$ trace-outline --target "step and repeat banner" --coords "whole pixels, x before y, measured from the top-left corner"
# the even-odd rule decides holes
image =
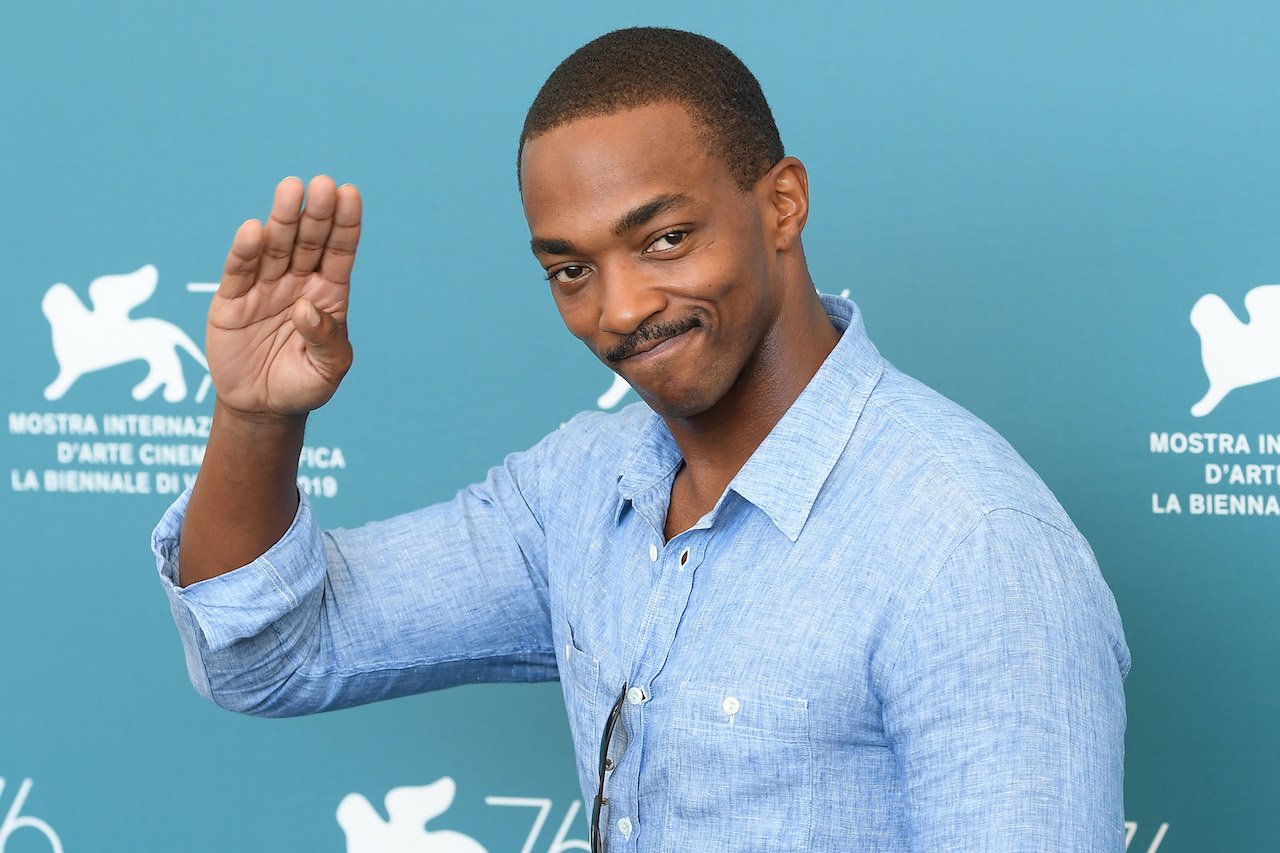
[[[334,401],[312,419],[298,479],[326,526],[351,526],[442,500],[584,409],[614,410],[636,398],[564,330],[529,247],[515,182],[515,145],[526,107],[553,66],[582,42],[620,25],[659,24],[698,30],[729,44],[761,78],[789,150],[809,166],[813,206],[805,246],[820,290],[847,293],[861,305],[872,337],[889,360],[973,410],[1007,436],[1050,485],[1090,541],[1120,606],[1130,646],[1126,797],[1130,851],[1275,850],[1277,840],[1280,572],[1280,7],[1267,3],[802,3],[789,7],[722,2],[658,11],[591,3],[485,4],[288,2],[269,4],[7,4],[0,25],[0,285],[6,317],[0,343],[0,851],[583,851],[586,831],[559,685],[474,686],[302,719],[241,718],[204,702],[192,689],[147,542],[154,522],[198,472],[214,400],[202,350],[204,316],[233,232],[244,218],[264,216],[278,178],[326,173],[363,189],[367,216],[351,301],[356,364]]]

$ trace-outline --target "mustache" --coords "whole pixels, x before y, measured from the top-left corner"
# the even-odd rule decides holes
[[[682,320],[674,320],[643,326],[629,335],[622,341],[604,352],[605,359],[609,361],[619,361],[632,355],[641,344],[649,341],[665,339],[702,326],[701,320],[695,315]]]

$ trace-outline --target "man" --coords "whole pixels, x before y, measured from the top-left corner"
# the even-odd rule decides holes
[[[562,680],[586,802],[596,802],[598,843],[614,850],[1123,850],[1122,761],[1127,650],[1113,600],[1084,541],[1049,491],[1009,446],[981,421],[887,365],[869,341],[854,303],[815,293],[799,239],[808,213],[807,173],[784,149],[758,83],[724,46],[687,32],[644,28],[610,33],[583,47],[558,67],[531,106],[521,138],[519,181],[533,246],[567,327],[645,399],[617,414],[585,413],[445,503],[360,529],[322,533],[294,481],[306,414],[331,397],[352,359],[345,331],[348,282],[361,221],[358,192],[321,179],[280,183],[266,227],[250,221],[237,232],[209,319],[207,354],[218,394],[213,431],[197,485],[162,521],[154,542],[195,686],[224,707],[268,716],[309,713],[473,681]]]

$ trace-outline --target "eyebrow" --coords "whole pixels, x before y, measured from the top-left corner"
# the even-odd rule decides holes
[[[656,197],[627,211],[615,224],[612,229],[615,235],[621,237],[633,230],[646,224],[659,215],[677,207],[689,204],[692,200],[689,196],[679,193],[668,193]],[[565,255],[579,254],[572,241],[561,238],[542,238],[534,237],[531,241],[531,249],[536,254]]]
[[[676,193],[661,195],[636,207],[624,214],[613,227],[613,233],[620,237],[624,236],[629,232],[646,224],[659,215],[673,208],[688,204],[691,200],[687,195]]]
[[[566,255],[579,254],[572,243],[567,240],[556,238],[535,238],[531,239],[531,249],[535,254]]]

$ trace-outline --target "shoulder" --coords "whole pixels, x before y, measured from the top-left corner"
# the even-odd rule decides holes
[[[933,512],[951,515],[959,533],[978,524],[988,514],[1006,511],[1025,515],[1071,536],[1079,536],[1065,510],[1044,482],[1006,439],[980,418],[938,392],[886,363],[882,378],[870,396],[850,447],[861,455],[875,454],[875,458],[892,460],[892,464],[882,463],[884,469],[892,472],[895,488],[908,492]]]
[[[836,470],[840,488],[831,490],[831,501],[860,540],[880,543],[874,559],[890,617],[876,680],[882,685],[909,639],[921,634],[953,639],[974,626],[1013,625],[1018,617],[1036,629],[1087,622],[1095,628],[1090,635],[1106,639],[1114,661],[1126,672],[1128,657],[1113,599],[1100,574],[1094,554],[1050,489],[1007,440],[974,413],[886,363],[883,373],[863,408]]]
[[[490,468],[485,479],[460,489],[459,496],[478,499],[485,504],[504,503],[520,511],[525,506],[538,520],[540,525],[577,507],[599,503],[615,491],[621,465],[635,446],[637,437],[653,413],[642,403],[615,412],[587,411],[580,413],[527,448],[506,454],[501,463]]]
[[[614,412],[582,411],[547,435],[529,450],[512,456],[522,457],[523,467],[530,466],[536,470],[540,478],[553,486],[577,482],[580,486],[601,478],[616,480],[624,460],[632,453],[640,438],[656,416],[645,404],[637,402]]]
[[[544,455],[563,457],[575,454],[610,459],[620,463],[619,453],[630,452],[638,438],[656,416],[643,402],[636,402],[614,412],[591,410],[580,412],[545,437],[538,446]]]

